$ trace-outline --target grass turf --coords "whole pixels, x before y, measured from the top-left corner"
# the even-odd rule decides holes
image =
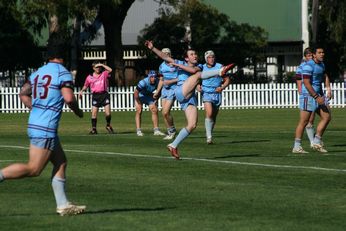
[[[48,166],[38,178],[7,181],[0,184],[0,230],[178,230],[344,230],[346,226],[346,142],[346,124],[344,120],[345,109],[333,109],[333,119],[324,136],[324,141],[329,151],[328,156],[312,151],[304,156],[291,154],[295,127],[298,119],[298,113],[296,109],[257,110],[222,110],[219,115],[214,134],[215,145],[206,145],[204,134],[204,117],[201,111],[198,129],[178,147],[184,160],[176,161],[170,157],[165,147],[168,142],[152,135],[149,111],[143,113],[143,123],[144,137],[137,137],[135,133],[133,112],[114,112],[112,122],[117,134],[111,135],[106,134],[103,113],[99,114],[98,129],[100,134],[95,136],[88,135],[90,124],[90,114],[86,113],[84,119],[79,119],[70,113],[64,113],[59,131],[61,141],[69,159],[67,191],[70,200],[87,205],[87,214],[71,217],[60,217],[55,214],[55,203],[49,180],[52,166]],[[16,161],[26,161],[28,142],[26,135],[27,114],[1,114],[0,127],[0,168]],[[177,128],[184,126],[183,112],[177,111],[173,113]],[[308,142],[305,136],[303,146],[310,152]]]

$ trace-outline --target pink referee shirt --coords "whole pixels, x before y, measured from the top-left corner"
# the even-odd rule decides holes
[[[93,75],[88,75],[85,81],[84,87],[90,87],[92,93],[96,93],[107,92],[108,90],[109,82],[108,84],[108,79],[110,76],[108,71],[103,71],[98,77]]]

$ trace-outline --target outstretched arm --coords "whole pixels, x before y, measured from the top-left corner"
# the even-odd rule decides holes
[[[146,42],[145,40],[145,46],[152,51],[159,57],[165,61],[170,63],[174,63],[174,59],[169,56],[168,55],[164,53],[160,50],[154,47],[154,45],[152,41],[147,40]]]

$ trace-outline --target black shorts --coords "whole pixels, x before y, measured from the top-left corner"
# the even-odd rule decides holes
[[[102,107],[110,104],[110,96],[108,92],[104,92],[102,93],[93,93],[92,96],[92,106],[97,107]]]

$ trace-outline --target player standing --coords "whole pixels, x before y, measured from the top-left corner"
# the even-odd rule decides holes
[[[167,130],[167,135],[162,139],[166,140],[170,140],[174,138],[176,133],[176,127],[175,129],[173,118],[170,112],[176,98],[174,92],[177,85],[178,77],[178,72],[176,67],[171,65],[167,61],[163,61],[159,67],[159,72],[162,76],[159,83],[158,90],[159,92],[162,88],[161,94],[162,106],[162,113]],[[162,48],[162,52],[171,58],[171,50],[168,48]]]
[[[92,65],[93,70],[93,74],[86,77],[85,83],[83,87],[79,93],[79,98],[83,97],[82,96],[84,91],[90,87],[92,94],[92,113],[91,120],[92,128],[89,134],[97,134],[97,117],[99,108],[104,106],[105,112],[106,125],[106,129],[109,133],[113,135],[114,131],[111,125],[110,94],[109,96],[108,90],[109,84],[108,79],[112,70],[109,66],[102,64],[98,62],[94,62]]]
[[[221,92],[229,85],[230,81],[229,77],[217,76],[213,78],[203,79],[201,86],[202,98],[204,103],[205,115],[205,126],[206,132],[207,144],[213,144],[212,137],[212,132],[214,128],[216,121],[216,117],[217,117],[222,100]],[[206,63],[203,66],[203,71],[215,70],[219,70],[223,65],[215,62],[215,56],[214,51],[210,50],[206,51],[204,55]]]
[[[30,140],[29,157],[28,163],[16,163],[8,166],[0,171],[0,182],[4,180],[39,176],[49,161],[53,164],[52,179],[52,186],[57,206],[57,213],[61,215],[70,215],[85,212],[86,206],[81,206],[75,205],[68,201],[65,191],[65,175],[67,160],[64,152],[60,143],[57,131],[64,103],[65,102],[74,113],[79,117],[83,117],[83,113],[79,108],[73,92],[73,79],[70,73],[63,65],[64,49],[65,49],[57,35],[53,33],[50,37],[48,44],[48,63],[40,68],[30,76],[29,81],[23,85],[20,94],[21,101],[31,110],[28,123],[28,135]]]
[[[308,123],[310,117],[313,112],[316,112],[321,118],[317,126],[316,133],[312,142],[311,147],[315,150],[319,152],[327,152],[327,150],[325,149],[321,140],[323,134],[331,119],[331,113],[328,101],[328,97],[332,95],[324,96],[322,85],[323,78],[326,77],[325,71],[325,67],[323,62],[324,58],[324,52],[323,48],[317,47],[313,49],[312,48],[313,58],[307,62],[302,66],[302,78],[303,80],[301,94],[299,97],[300,118],[295,134],[295,139],[294,146],[292,150],[293,153],[308,153],[301,147],[301,139],[303,135],[304,129]]]

